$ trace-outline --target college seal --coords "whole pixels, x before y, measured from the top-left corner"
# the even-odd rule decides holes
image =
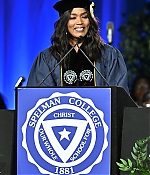
[[[41,174],[48,174],[52,175],[61,174],[68,174],[68,175],[72,174],[76,175],[83,174],[88,174],[93,168],[95,166],[101,162],[103,158],[103,154],[105,150],[108,146],[107,136],[108,132],[108,127],[104,120],[104,114],[101,110],[97,109],[91,99],[83,98],[81,96],[74,92],[67,93],[63,94],[58,92],[54,92],[51,96],[47,98],[39,99],[33,108],[27,112],[26,120],[22,127],[23,138],[22,143],[23,148],[26,150],[27,154],[28,161],[35,165],[38,169]]]

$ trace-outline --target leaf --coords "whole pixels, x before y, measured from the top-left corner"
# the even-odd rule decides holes
[[[127,166],[127,162],[123,159],[120,159],[122,163],[126,166]]]
[[[139,150],[139,145],[138,147],[137,143],[135,143],[135,149],[138,150]]]
[[[146,153],[142,153],[141,155],[141,159],[142,161],[146,160],[147,156],[147,151]]]
[[[130,171],[130,168],[126,167],[122,168],[118,168],[122,171]]]
[[[148,144],[146,144],[144,148],[142,150],[143,154],[145,152],[147,152]]]
[[[136,155],[138,152],[138,150],[133,147],[133,151]]]
[[[146,164],[145,168],[147,171],[149,167],[147,163]]]
[[[141,149],[143,145],[144,144],[142,140],[140,140],[138,141],[137,142],[138,145]]]
[[[130,166],[132,169],[132,162],[129,158],[128,161],[129,168]]]
[[[115,163],[120,167],[125,167],[125,165],[117,162]]]
[[[137,156],[135,156],[131,151],[131,154],[134,160],[137,160]]]

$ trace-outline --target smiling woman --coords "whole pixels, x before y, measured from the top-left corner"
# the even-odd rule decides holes
[[[70,18],[68,22],[68,32],[71,34],[72,38],[70,41],[72,45],[76,45],[75,44],[80,36],[85,37],[89,29],[90,23],[89,19],[88,18],[86,10],[83,8],[74,8],[71,13],[70,16]],[[80,44],[81,46],[81,43]]]
[[[35,60],[31,71],[29,76],[27,86],[35,86],[39,85],[44,86],[109,86],[107,85],[116,86],[122,86],[128,93],[127,71],[125,63],[123,58],[119,50],[109,45],[104,43],[99,33],[99,29],[98,22],[94,15],[95,4],[89,0],[78,0],[74,1],[68,0],[59,1],[53,6],[56,11],[58,11],[60,18],[55,23],[55,30],[51,38],[52,46],[46,49],[39,54]],[[102,76],[99,76],[101,72]]]

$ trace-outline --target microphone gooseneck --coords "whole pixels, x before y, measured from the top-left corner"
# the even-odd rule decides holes
[[[17,88],[21,86],[22,86],[22,84],[25,80],[25,79],[22,75],[18,80],[16,84],[15,83],[15,88]]]
[[[67,56],[74,48],[75,46],[79,46],[77,45],[82,42],[81,39],[81,38],[80,36],[77,40],[76,44],[73,46],[71,48],[60,60],[54,67],[46,76],[38,85],[39,87],[42,83],[43,85],[43,83],[48,77],[48,76],[52,75],[51,74],[56,68]]]

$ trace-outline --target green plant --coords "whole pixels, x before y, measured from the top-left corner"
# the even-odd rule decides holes
[[[150,162],[150,158],[148,154],[148,145],[147,143],[150,138],[150,136],[143,139],[139,140],[137,140],[133,147],[133,152],[131,152],[131,155],[134,160],[135,161],[130,160],[129,158],[126,160],[122,159],[122,158],[120,159],[121,163],[117,162],[115,163],[120,167],[118,168],[122,171],[126,171],[130,172],[130,175],[150,175],[150,166],[149,168]]]
[[[142,10],[135,14],[130,15],[127,19],[125,23],[124,23],[120,26],[119,31],[121,33],[122,39],[120,43],[119,43],[123,56],[125,59],[128,70],[129,76],[129,84],[136,75],[139,74],[145,73],[146,74],[150,74],[150,67],[149,69],[150,61],[150,2],[148,2],[144,8]]]

